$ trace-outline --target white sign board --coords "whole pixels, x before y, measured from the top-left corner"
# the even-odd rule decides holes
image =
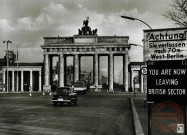
[[[51,85],[43,85],[43,91],[47,92],[51,91]]]
[[[151,61],[170,60],[182,60],[186,58],[187,58],[187,28],[170,28],[166,29],[158,29],[144,30],[144,55],[145,61],[151,60]]]

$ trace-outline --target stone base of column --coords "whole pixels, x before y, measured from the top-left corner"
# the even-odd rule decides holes
[[[19,91],[22,92],[24,92],[24,90]]]
[[[109,89],[108,93],[109,92],[114,92],[114,90],[113,89]]]
[[[125,88],[124,92],[128,92],[128,86],[125,86]]]
[[[3,92],[5,92],[5,88],[3,88]]]

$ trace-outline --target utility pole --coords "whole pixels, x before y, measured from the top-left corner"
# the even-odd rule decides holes
[[[9,40],[6,41],[3,41],[3,43],[7,43],[7,51],[6,55],[7,61],[7,94],[9,90],[9,75],[8,71],[9,65],[9,55],[8,44],[13,42]]]

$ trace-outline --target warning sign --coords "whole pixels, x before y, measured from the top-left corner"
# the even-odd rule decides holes
[[[187,80],[187,64],[186,60],[176,60],[172,61],[148,61],[147,64],[147,101],[161,102],[162,101],[168,100],[177,102],[182,104],[186,104],[187,102],[187,84],[186,86]]]
[[[145,61],[152,60],[150,61],[169,60],[181,60],[187,58],[187,37],[186,39],[187,32],[187,28],[171,28],[169,29],[160,29],[148,30],[144,30],[144,53]]]

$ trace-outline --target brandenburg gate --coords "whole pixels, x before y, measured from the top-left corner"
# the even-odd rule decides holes
[[[44,58],[44,85],[51,85],[50,83],[50,79],[52,58],[53,56],[57,56],[59,57],[58,62],[59,60],[59,72],[58,76],[59,80],[59,87],[63,87],[64,86],[65,78],[65,67],[66,57],[69,56],[73,56],[74,76],[74,81],[76,81],[80,79],[80,57],[83,56],[93,56],[93,72],[95,91],[98,91],[99,69],[99,62],[100,56],[108,56],[108,73],[109,91],[112,92],[114,91],[113,87],[114,81],[114,56],[123,56],[123,84],[126,92],[127,90],[128,92],[128,67],[129,61],[128,50],[130,49],[130,45],[128,43],[129,36],[98,36],[97,33],[97,29],[91,31],[91,29],[88,25],[88,18],[84,21],[82,29],[78,31],[78,35],[75,35],[71,37],[44,37],[44,44],[40,47],[43,49],[44,53],[43,52]]]

